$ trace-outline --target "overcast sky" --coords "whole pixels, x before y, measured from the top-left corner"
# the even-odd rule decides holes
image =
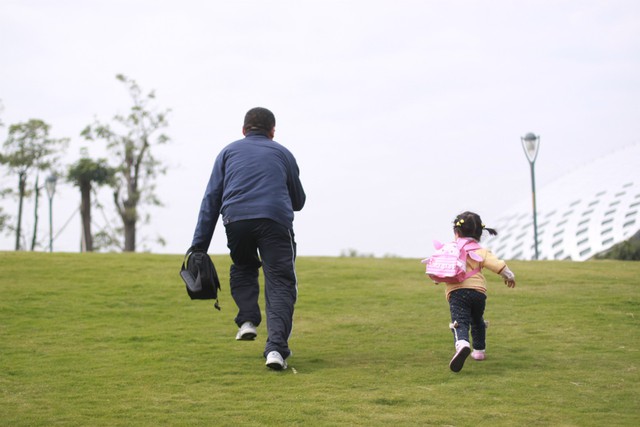
[[[165,207],[151,210],[152,223],[139,231],[147,240],[138,244],[159,253],[183,253],[190,245],[199,206],[216,154],[227,144],[241,137],[243,114],[254,106],[266,106],[276,114],[276,140],[289,148],[297,158],[308,203],[294,222],[299,255],[338,255],[351,249],[360,253],[421,258],[432,253],[431,239],[445,239],[451,236],[451,219],[462,210],[475,210],[489,227],[510,206],[531,197],[530,169],[519,140],[529,131],[542,136],[536,167],[536,186],[544,186],[599,156],[640,141],[640,2],[636,0],[493,0],[475,1],[393,0],[314,1],[292,0],[178,1],[0,0],[0,99],[2,103],[0,141],[6,140],[7,125],[38,118],[52,125],[51,136],[72,138],[65,161],[77,161],[81,147],[88,147],[92,155],[104,155],[101,145],[84,141],[78,134],[96,118],[104,122],[131,107],[125,86],[114,78],[120,72],[136,80],[145,91],[155,90],[158,107],[171,109],[168,131],[173,142],[154,151],[170,169],[158,182],[158,194]],[[80,236],[79,191],[62,181],[54,198],[54,250],[78,252]],[[227,253],[223,227],[219,221],[210,253]],[[0,171],[0,187],[17,187],[17,178]],[[13,236],[0,237],[0,250],[13,250]],[[42,238],[46,238],[48,210],[41,204]],[[5,212],[16,215],[15,201],[1,200]],[[108,215],[114,211],[108,193],[100,193]],[[153,244],[153,236],[160,234],[168,243],[163,247]],[[29,209],[23,223],[28,231],[34,220]],[[93,212],[97,223],[103,222],[98,212]]]

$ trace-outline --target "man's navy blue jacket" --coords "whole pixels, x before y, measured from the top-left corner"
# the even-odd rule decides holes
[[[202,201],[192,245],[200,249],[208,250],[219,215],[222,214],[223,224],[250,219],[271,219],[292,230],[294,215],[294,211],[300,211],[305,204],[306,196],[299,178],[299,169],[294,157],[288,149],[269,138],[265,132],[251,131],[245,137],[226,146],[217,157]]]

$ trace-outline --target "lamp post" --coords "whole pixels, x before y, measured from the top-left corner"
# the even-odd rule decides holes
[[[49,250],[51,253],[53,248],[52,244],[53,242],[52,225],[52,201],[55,191],[56,184],[57,180],[57,175],[53,174],[46,178],[45,182],[45,186],[49,200]]]
[[[539,148],[540,141],[540,137],[530,132],[520,139],[526,156],[530,164],[531,176],[533,211],[534,242],[535,254],[535,260],[539,260],[538,243],[537,216],[535,184],[535,177],[534,168]]]

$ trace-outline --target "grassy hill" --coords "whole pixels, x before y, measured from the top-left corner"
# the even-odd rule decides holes
[[[508,290],[496,276],[490,276],[486,317],[491,323],[487,338],[487,361],[468,360],[460,374],[449,372],[448,365],[453,349],[444,289],[428,282],[418,259],[328,258],[298,258],[299,294],[291,343],[294,354],[286,371],[276,373],[265,368],[262,352],[266,336],[263,324],[255,342],[235,342],[235,307],[228,290],[228,256],[213,256],[222,281],[221,312],[214,310],[211,302],[189,300],[178,274],[181,255],[28,253],[0,252],[0,426],[216,425],[245,426],[278,425],[500,425],[640,426],[640,263],[619,261],[561,262],[509,262],[519,284]]]

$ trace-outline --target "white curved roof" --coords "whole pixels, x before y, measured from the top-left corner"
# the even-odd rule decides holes
[[[586,260],[618,243],[628,239],[640,230],[640,144],[635,144],[593,161],[541,189],[537,189],[536,201],[537,211],[539,259],[559,260],[566,259],[577,261]],[[486,238],[484,242],[497,255],[504,259],[530,260],[535,258],[532,202],[531,198],[508,211],[494,224],[500,235]]]

